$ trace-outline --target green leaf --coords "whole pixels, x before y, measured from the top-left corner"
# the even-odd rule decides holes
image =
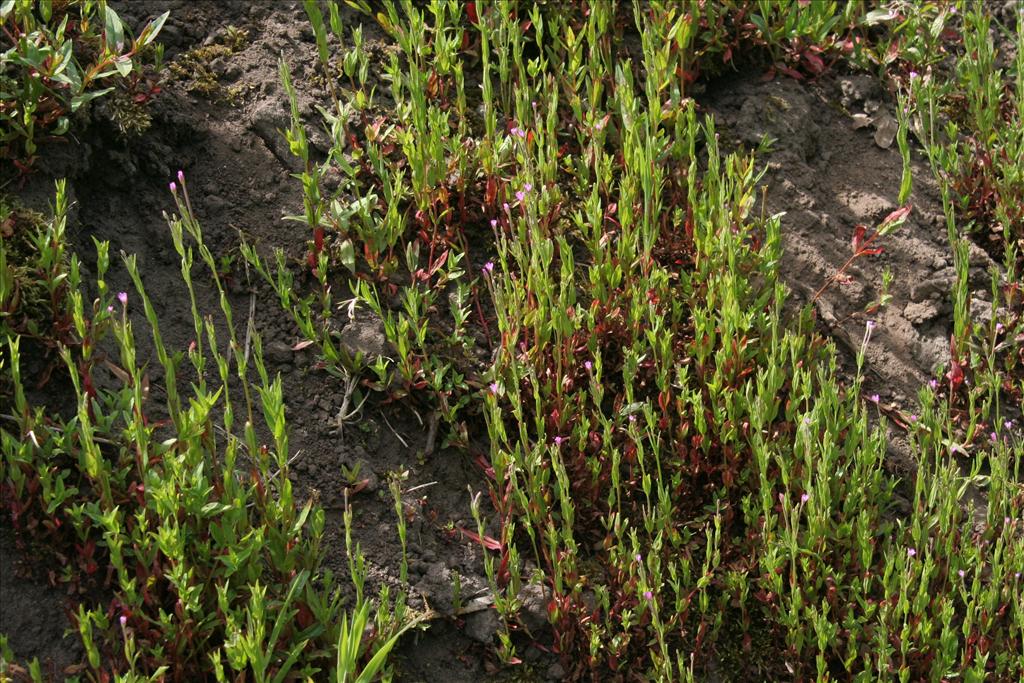
[[[106,6],[104,10],[104,37],[107,50],[120,54],[124,46],[124,37],[123,24],[116,12],[111,7]]]
[[[863,18],[862,23],[867,26],[871,26],[891,20],[894,18],[893,14],[887,9],[878,9],[868,12]]]
[[[14,10],[15,0],[4,0],[0,5],[0,21],[4,21],[9,14]]]
[[[149,23],[143,30],[139,37],[139,43],[138,47],[143,47],[153,41],[161,30],[169,15],[169,11],[167,11]]]
[[[70,105],[70,109],[73,113],[84,104],[92,100],[103,96],[113,90],[113,87],[108,87],[100,90],[88,92],[72,97]]]
[[[130,57],[122,57],[115,60],[114,64],[117,71],[122,77],[127,77],[133,70],[133,63]]]
[[[351,240],[345,240],[341,243],[340,250],[341,263],[346,266],[350,271],[355,272],[356,267],[355,262],[355,257],[354,246]]]

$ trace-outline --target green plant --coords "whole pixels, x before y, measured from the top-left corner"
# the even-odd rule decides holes
[[[345,634],[342,599],[330,572],[321,569],[324,514],[313,499],[300,506],[293,498],[289,470],[289,441],[280,378],[270,378],[264,366],[260,336],[250,329],[251,348],[239,343],[217,264],[203,242],[182,175],[173,187],[181,216],[168,219],[195,315],[196,343],[186,352],[167,348],[133,256],[122,258],[135,286],[135,294],[110,292],[104,284],[107,247],[100,244],[97,271],[99,299],[87,308],[76,279],[70,279],[67,299],[76,345],[58,347],[73,385],[77,409],[71,419],[61,419],[28,402],[21,374],[20,336],[6,338],[4,371],[14,393],[0,433],[0,483],[4,508],[18,532],[48,543],[59,563],[57,579],[73,588],[94,586],[106,576],[112,583],[113,598],[101,604],[80,603],[75,619],[93,676],[135,681],[160,680],[166,674],[204,680],[228,680],[244,674],[258,681],[283,681],[289,676],[327,674],[342,662],[341,681],[363,661],[363,672],[377,672],[397,638],[414,620],[386,618],[375,636]],[[129,304],[142,307],[163,376],[163,418],[154,417],[147,368],[140,362],[133,324],[127,314]],[[199,314],[193,290],[193,251],[197,251],[219,292],[231,345],[222,353],[213,319]],[[179,394],[178,378],[186,359],[196,377],[188,395]],[[352,618],[364,621],[372,607],[361,596]],[[270,442],[257,437],[257,419],[263,423]],[[335,656],[339,646],[347,648],[344,658]]]
[[[119,16],[105,1],[79,0],[64,2],[21,0],[4,0],[0,5],[0,25],[10,45],[0,57],[0,156],[13,159],[24,169],[32,164],[40,136],[62,135],[70,129],[71,116],[85,104],[114,91],[116,83],[130,83],[135,99],[145,101],[156,91],[154,85],[142,83],[140,61],[143,51],[153,43],[169,13],[165,13],[152,21],[134,38],[127,34]]]

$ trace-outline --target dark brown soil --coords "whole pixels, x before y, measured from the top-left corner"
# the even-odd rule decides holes
[[[167,8],[172,15],[161,37],[169,60],[232,26],[249,31],[247,47],[212,65],[220,84],[211,96],[189,93],[187,81],[170,82],[154,104],[152,128],[137,138],[125,138],[97,112],[76,137],[42,150],[40,171],[23,187],[22,200],[44,207],[52,192],[52,178],[66,176],[76,204],[70,225],[84,265],[94,258],[93,238],[111,242],[111,253],[136,253],[168,347],[185,350],[192,339],[192,319],[178,263],[162,213],[175,208],[166,185],[182,168],[208,245],[217,257],[236,254],[240,234],[264,251],[280,246],[297,259],[305,249],[306,231],[281,216],[301,213],[301,186],[289,174],[296,169],[280,131],[287,123],[287,100],[277,78],[280,54],[289,62],[311,125],[319,95],[308,81],[316,50],[301,3],[151,0],[119,3],[123,18],[137,25]],[[237,319],[245,320],[254,300],[253,319],[264,340],[271,372],[280,372],[284,381],[298,489],[306,496],[316,491],[328,512],[327,563],[341,577],[347,576],[342,521],[343,468],[358,466],[370,485],[353,499],[356,537],[367,557],[373,585],[397,585],[401,553],[387,476],[406,470],[405,490],[420,487],[407,498],[411,598],[439,613],[426,632],[406,637],[395,659],[400,681],[475,681],[491,677],[494,647],[484,643],[495,628],[484,615],[452,615],[452,576],[459,575],[465,600],[486,592],[479,546],[450,531],[453,526],[475,527],[469,513],[469,492],[486,490],[486,480],[469,453],[440,449],[423,458],[428,415],[413,402],[384,405],[368,401],[359,420],[338,435],[334,420],[342,402],[339,382],[315,368],[311,353],[291,351],[300,335],[267,288],[235,267],[231,296]],[[848,258],[855,223],[874,225],[895,207],[902,166],[897,148],[880,149],[868,129],[854,130],[851,114],[891,110],[891,101],[870,76],[832,77],[812,86],[788,80],[763,81],[759,73],[719,81],[711,85],[701,103],[715,115],[724,140],[755,146],[765,134],[778,139],[767,158],[768,211],[784,211],[785,281],[803,302]],[[850,271],[852,283],[832,286],[818,301],[819,319],[850,362],[862,340],[866,317],[858,313],[878,292],[884,266],[894,271],[893,303],[873,317],[879,322],[868,348],[869,387],[897,406],[909,407],[916,391],[947,358],[951,318],[948,299],[953,277],[937,193],[926,162],[915,154],[913,213],[907,224],[883,243],[884,255],[858,261]],[[62,640],[64,597],[38,572],[26,577],[18,573],[10,532],[0,533],[0,628],[20,658],[40,657],[54,672],[82,658],[74,637]],[[985,305],[990,259],[979,249],[972,258],[972,281],[979,310]],[[540,679],[560,677],[556,662],[532,648],[524,655]],[[379,54],[387,40],[372,23],[364,20],[368,49]],[[125,269],[112,258],[111,286],[131,291]],[[200,287],[201,305],[209,313],[218,310],[212,291]],[[312,144],[325,152],[327,139],[313,135]],[[146,327],[136,306],[137,328]]]

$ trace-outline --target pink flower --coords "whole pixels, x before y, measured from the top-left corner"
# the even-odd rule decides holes
[[[880,400],[880,398],[878,394],[871,394],[870,399],[873,403],[878,404]]]
[[[490,222],[492,229],[496,229],[497,225],[497,220],[495,219],[491,219]]]
[[[584,366],[585,368],[588,372],[592,370],[592,362],[588,360],[584,362]]]
[[[183,184],[184,184],[185,180],[183,171],[179,170],[177,173],[177,177],[179,182]]]
[[[532,184],[527,182],[523,185],[524,192],[529,193],[533,188]]]
[[[483,267],[483,271],[488,274],[492,273],[494,268],[494,263],[491,261],[487,261]]]
[[[997,432],[991,432],[990,435],[990,441],[994,443],[998,441],[998,437],[996,433]]]
[[[801,503],[806,503],[809,501],[810,495],[807,493],[803,493],[800,499]]]
[[[122,614],[119,619],[122,629],[126,627],[127,621],[127,616]]]
[[[172,193],[176,193],[177,187],[176,183],[172,181],[172,182],[169,183],[169,188]]]
[[[643,593],[644,597],[647,601],[651,601],[653,597],[653,596],[652,592],[648,590]]]
[[[499,391],[500,388],[498,383],[496,382],[492,382],[489,386],[489,388],[492,393],[492,394],[497,395]]]
[[[937,388],[938,384],[937,380],[933,378],[929,381],[929,385],[932,390],[933,388],[933,390]]]
[[[123,306],[127,306],[128,297],[127,293],[122,291],[117,294],[118,299]]]
[[[965,575],[965,570],[961,569],[957,571],[959,572],[958,573],[959,577],[963,578]]]
[[[912,414],[909,416],[910,422],[915,423],[917,422],[918,418],[915,414]]]
[[[559,436],[554,437],[554,442],[556,446],[559,446],[563,443],[564,439],[562,436],[558,435]]]
[[[876,324],[877,323],[873,320],[868,320],[866,324],[868,330],[872,330],[875,328]]]
[[[108,305],[107,310],[109,313],[113,313],[114,309],[115,308],[111,305]]]
[[[909,74],[910,79],[912,80],[916,79],[919,75],[916,71],[911,71]]]
[[[636,554],[635,557],[635,561],[638,563],[642,562],[642,557],[640,554]]]
[[[911,547],[907,549],[907,553],[908,557],[913,558],[917,553],[916,549],[915,549]]]
[[[515,194],[516,199],[520,202],[524,201],[525,196],[524,192],[518,190]]]

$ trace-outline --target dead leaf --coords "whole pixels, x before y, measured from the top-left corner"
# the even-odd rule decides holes
[[[853,128],[856,130],[867,127],[872,124],[873,120],[866,114],[861,113],[859,114],[855,114],[852,116],[853,122]]]

